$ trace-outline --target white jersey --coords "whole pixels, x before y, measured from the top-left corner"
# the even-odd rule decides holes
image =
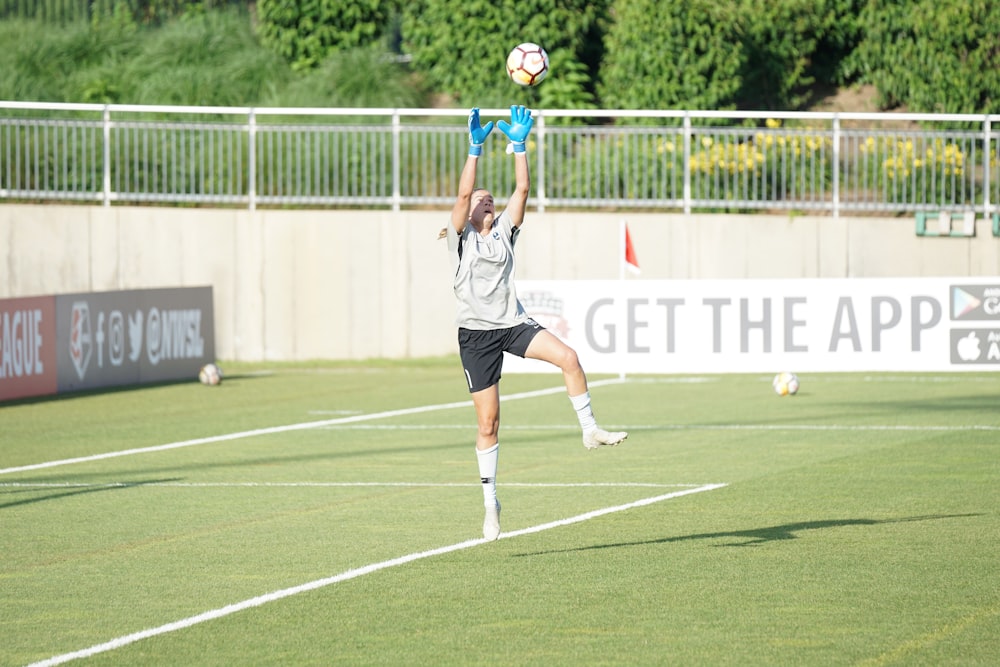
[[[447,227],[447,242],[454,272],[454,290],[457,300],[457,327],[476,330],[488,330],[512,327],[526,320],[527,316],[517,298],[514,283],[515,264],[514,243],[520,229],[513,226],[509,215],[504,211],[495,220],[487,236],[482,236],[467,224],[459,234],[451,223]]]

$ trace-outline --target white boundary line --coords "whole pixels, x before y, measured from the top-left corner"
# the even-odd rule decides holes
[[[472,400],[424,406],[367,414],[257,429],[182,441],[161,445],[110,452],[93,455],[0,469],[0,475],[22,472],[146,453],[150,453],[258,436],[319,428],[328,426],[430,412],[449,409],[472,406]],[[564,386],[550,388],[501,397],[501,402],[554,394],[567,391]],[[590,382],[590,387],[624,383],[619,379]]]
[[[248,482],[154,482],[150,483],[136,482],[95,482],[91,483],[79,482],[0,482],[0,488],[125,488],[136,487],[213,488],[246,488],[331,487],[398,487],[439,488],[466,487],[481,488],[482,483],[382,482]],[[682,488],[703,486],[699,484],[677,484],[626,482],[532,483],[500,482],[498,487],[561,488],[592,487],[631,488]]]
[[[276,591],[153,628],[140,631],[80,650],[51,657],[31,664],[27,667],[48,667],[114,650],[148,638],[184,629],[255,607],[383,570],[426,558],[454,552],[487,543],[485,539],[479,538],[411,554],[349,570],[337,575]],[[500,539],[511,538],[578,523],[613,513],[644,506],[670,499],[725,487],[721,484],[710,484],[643,499],[630,503],[596,510],[575,516],[523,529],[501,534]]]
[[[632,432],[668,430],[717,431],[893,431],[907,432],[918,431],[943,432],[986,431],[1000,431],[1000,426],[990,425],[880,425],[810,424],[652,424],[645,425],[628,424],[605,424],[606,427],[627,429]],[[328,430],[470,430],[474,425],[448,424],[336,424],[321,427]],[[568,431],[580,429],[578,425],[565,424],[561,425],[538,425],[517,424],[502,426],[505,431],[515,430],[526,431]]]

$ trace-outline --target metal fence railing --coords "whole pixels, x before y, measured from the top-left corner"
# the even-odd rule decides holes
[[[940,211],[1000,213],[1000,116],[859,113],[541,110],[528,142],[534,183],[530,204],[538,208],[709,211],[796,210],[844,214]],[[0,102],[0,201],[80,201],[106,205],[144,203],[256,207],[383,207],[450,206],[466,151],[465,110],[415,109],[306,109],[152,106]],[[480,182],[502,200],[513,187],[513,171],[502,157],[505,142],[497,131],[480,162]],[[484,118],[504,118],[507,109],[482,111]]]

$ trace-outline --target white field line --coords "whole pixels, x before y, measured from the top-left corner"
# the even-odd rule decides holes
[[[625,427],[633,431],[650,430],[685,430],[756,431],[900,431],[904,432],[915,431],[1000,431],[1000,426],[992,425],[962,425],[958,426],[944,425],[856,425],[834,424],[666,424],[662,425],[632,426]],[[612,427],[617,425],[608,425]]]
[[[1000,426],[990,425],[857,425],[831,424],[662,424],[646,425],[624,424],[604,424],[605,428],[627,429],[631,432],[668,430],[729,431],[926,431],[1000,431]],[[475,425],[447,424],[336,424],[321,427],[327,430],[467,430],[474,429]],[[565,424],[561,425],[503,425],[503,430],[541,431],[550,430],[562,431],[579,429],[578,425]]]
[[[93,455],[0,469],[0,475],[15,473],[140,454],[150,453],[258,436],[312,429],[343,424],[473,406],[472,400],[388,411],[264,428],[188,440],[154,446],[102,453]],[[501,401],[508,401],[554,394],[567,391],[563,385],[540,390],[519,393],[501,397]],[[620,378],[590,382],[590,387],[624,383]]]
[[[487,543],[485,539],[479,538],[415,553],[349,570],[337,575],[269,593],[163,625],[116,638],[109,641],[76,651],[55,656],[33,663],[27,667],[48,667],[114,650],[142,640],[176,631],[295,595],[311,591],[376,572],[426,558],[454,552]],[[603,508],[575,516],[523,529],[501,534],[500,539],[511,538],[578,523],[613,513],[644,506],[682,496],[722,488],[727,484],[707,484],[701,486],[643,499],[627,504]]]
[[[118,488],[139,487],[214,488],[260,488],[359,487],[431,487],[435,488],[466,487],[481,488],[481,483],[366,482],[211,482],[200,483],[166,482],[145,483],[139,482],[96,482],[92,483],[60,482],[0,482],[0,488]],[[498,487],[562,488],[612,487],[617,488],[685,488],[703,486],[700,484],[677,484],[626,482],[535,483],[521,483],[499,482]]]

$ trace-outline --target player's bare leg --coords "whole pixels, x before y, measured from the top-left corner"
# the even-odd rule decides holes
[[[583,443],[586,448],[593,449],[603,446],[614,446],[627,439],[627,432],[609,432],[599,427],[593,414],[586,376],[575,351],[550,332],[544,329],[533,338],[525,353],[526,358],[539,359],[555,365],[561,369],[570,400],[577,414],[583,433]]]
[[[471,394],[477,417],[478,429],[476,444],[477,457],[484,497],[485,513],[483,528],[483,537],[488,540],[497,540],[500,533],[500,504],[496,495],[496,479],[498,464],[498,453],[499,447],[498,438],[500,402],[499,397],[499,388],[496,384],[488,388]]]

